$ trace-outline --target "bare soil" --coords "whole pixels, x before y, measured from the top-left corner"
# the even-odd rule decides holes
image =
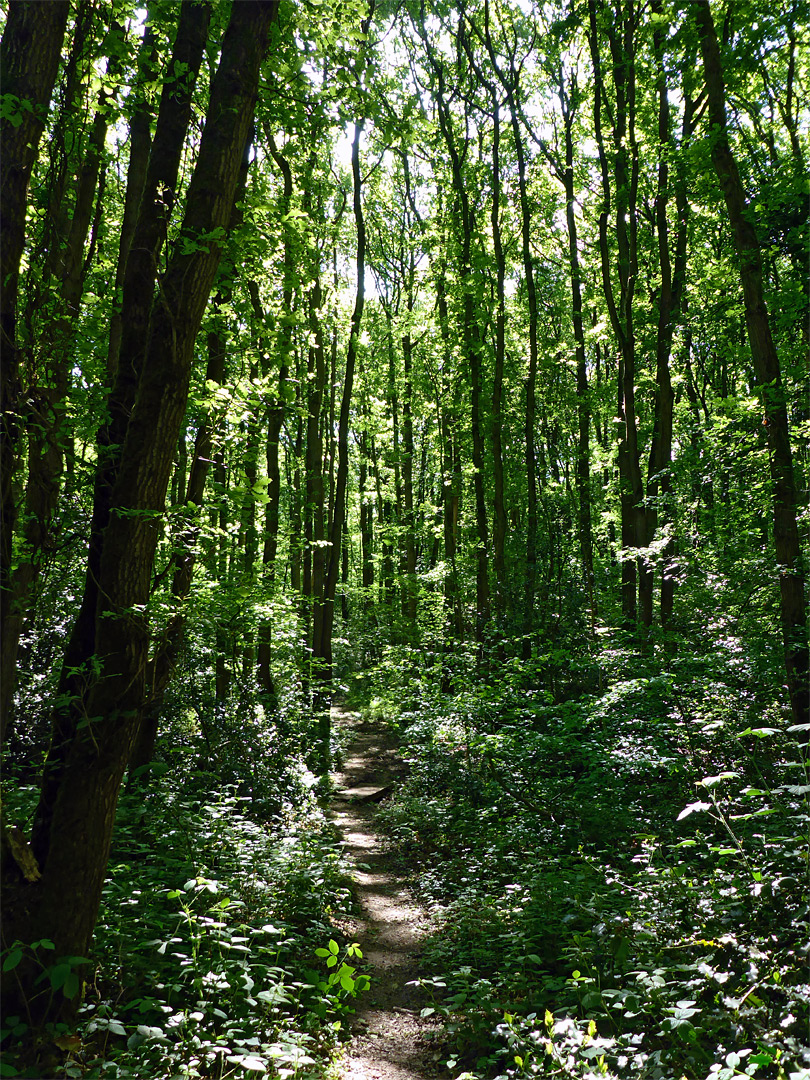
[[[408,770],[398,752],[396,736],[382,724],[361,720],[360,715],[332,707],[332,723],[350,729],[351,735],[342,770],[332,775],[335,787],[332,804],[334,819],[354,867],[353,877],[361,916],[340,928],[361,946],[372,987],[360,997],[351,1037],[337,1068],[342,1080],[434,1080],[438,1075],[437,1025],[419,1015],[425,1003],[418,987],[409,984],[418,978],[421,943],[429,927],[429,917],[409,893],[405,880],[388,855],[374,819],[379,805]]]

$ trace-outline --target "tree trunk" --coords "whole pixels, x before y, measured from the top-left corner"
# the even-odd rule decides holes
[[[136,100],[129,126],[129,155],[123,213],[120,229],[113,304],[110,316],[107,361],[107,377],[111,386],[116,376],[123,330],[123,293],[128,258],[139,216],[140,204],[146,181],[152,142],[151,127],[153,116],[148,96],[142,85],[157,78],[157,54],[153,25],[147,8],[147,19],[138,59],[139,85],[135,90]]]
[[[131,778],[137,769],[143,777],[153,758],[161,712],[166,693],[173,677],[184,639],[186,619],[185,603],[190,593],[196,557],[195,546],[199,531],[195,519],[202,506],[206,483],[212,461],[216,418],[208,411],[197,430],[190,472],[186,483],[184,469],[178,470],[181,489],[178,499],[186,507],[197,507],[196,511],[183,510],[183,523],[177,526],[177,533],[172,545],[174,569],[171,588],[175,609],[154,648],[147,674],[147,696],[129,764]],[[223,384],[225,380],[227,352],[221,331],[211,330],[208,335],[206,383]],[[249,136],[243,151],[240,173],[229,228],[231,235],[242,219],[241,205],[246,189],[252,140]],[[225,282],[220,271],[220,284],[214,303],[217,310],[231,298],[233,263],[229,261]],[[224,468],[224,458],[218,454],[219,469]],[[181,430],[180,445],[185,447],[185,441]]]
[[[321,306],[323,302],[319,271],[315,269],[316,276],[309,294],[309,321],[311,342],[308,354],[305,482],[306,486],[304,534],[305,540],[303,575],[303,602],[310,646],[310,664],[314,667],[315,649],[319,647],[323,624],[323,586],[325,563],[324,483],[322,462],[323,448],[321,415],[326,384],[326,368],[321,321]]]
[[[481,332],[478,317],[479,305],[471,261],[471,242],[476,229],[463,172],[462,161],[453,127],[453,117],[446,98],[443,67],[430,53],[438,79],[437,105],[440,128],[450,157],[452,182],[458,213],[458,270],[461,293],[461,333],[465,363],[470,373],[470,428],[472,443],[473,482],[476,528],[475,551],[476,580],[475,625],[476,640],[481,642],[491,618],[488,569],[489,559],[489,542],[484,480],[484,448],[481,428],[482,350]]]
[[[647,545],[653,543],[659,520],[659,492],[665,522],[671,522],[672,514],[670,507],[674,395],[669,368],[675,324],[680,315],[686,268],[688,205],[682,184],[676,182],[678,217],[673,265],[671,254],[667,213],[670,185],[670,156],[672,149],[670,110],[664,63],[665,32],[657,28],[653,34],[658,67],[658,126],[659,158],[655,213],[658,240],[660,283],[658,322],[656,338],[656,385],[653,428],[650,449],[647,486]],[[671,619],[674,597],[675,577],[671,565],[674,554],[674,542],[671,538],[664,549],[660,599],[661,626],[665,629]],[[693,102],[685,94],[682,144],[688,143],[691,133]],[[654,11],[660,7],[656,0]]]
[[[166,215],[175,190],[182,151],[191,113],[191,96],[195,76],[202,59],[210,17],[210,4],[194,2],[182,5],[170,70],[183,73],[165,82],[140,211],[125,272],[123,294],[123,332],[116,378],[108,399],[108,419],[98,434],[98,466],[95,473],[93,510],[83,598],[67,644],[57,695],[62,703],[55,710],[53,743],[45,766],[41,807],[53,806],[62,760],[82,714],[88,664],[96,651],[96,611],[100,596],[101,562],[106,533],[110,520],[113,491],[119,475],[124,444],[144,362],[151,307],[157,275],[157,262],[165,237]],[[47,825],[35,828],[35,854],[38,834],[47,834]]]
[[[524,659],[531,657],[535,622],[535,605],[537,573],[538,509],[537,460],[535,445],[536,431],[536,389],[539,359],[538,338],[538,313],[536,287],[531,249],[531,214],[528,193],[526,154],[514,99],[514,92],[509,88],[508,93],[517,157],[521,215],[521,229],[522,255],[529,320],[529,363],[525,386],[526,400],[524,436],[526,460],[527,502],[526,530],[526,576],[524,588],[524,605],[522,654]],[[513,70],[512,79],[516,82],[517,76]]]
[[[12,117],[4,117],[0,123],[0,281],[3,285],[0,303],[0,465],[0,638],[6,642],[7,620],[15,614],[11,594],[11,559],[16,510],[12,483],[21,441],[19,357],[16,328],[20,262],[24,246],[28,188],[56,76],[70,6],[67,0],[52,0],[46,5],[29,0],[10,0],[0,51],[0,86],[3,95],[20,100],[20,110]],[[4,693],[0,708],[0,743],[4,737],[10,694]]]
[[[503,418],[503,391],[506,325],[505,288],[506,264],[502,238],[501,217],[500,112],[495,85],[489,87],[493,106],[493,140],[492,163],[493,181],[491,219],[496,270],[496,314],[491,429],[493,473],[493,545],[496,613],[502,628],[508,609],[508,585],[506,571],[505,549],[507,521],[504,491],[504,473],[502,440]]]
[[[293,185],[290,165],[276,145],[271,132],[267,129],[268,143],[274,161],[282,174],[283,184],[282,209],[284,229],[282,304],[283,314],[277,344],[279,355],[278,390],[267,411],[266,438],[267,502],[265,506],[264,541],[262,557],[264,591],[272,597],[276,580],[276,562],[280,516],[281,479],[279,461],[279,442],[285,414],[285,399],[292,349],[292,321],[297,249],[288,216],[292,202]],[[272,622],[268,619],[259,626],[258,637],[257,674],[260,686],[271,698],[275,699],[275,688],[272,675]],[[264,317],[255,283],[250,283],[251,303],[260,326]]]
[[[258,88],[259,68],[277,2],[248,1],[234,5],[222,43],[220,65],[212,81],[207,117],[189,190],[178,243],[173,252],[152,310],[141,376],[113,493],[99,566],[98,599],[89,646],[97,656],[97,669],[89,674],[74,709],[86,722],[76,723],[67,747],[62,746],[63,731],[54,732],[58,753],[37,809],[35,844],[42,875],[40,882],[22,887],[6,909],[6,933],[25,942],[45,937],[55,942],[55,956],[86,955],[90,945],[106,868],[118,795],[142,706],[149,629],[143,612],[148,601],[153,565],[175,446],[186,407],[194,345],[221,252],[216,241],[199,242],[199,236],[225,232],[232,209],[242,154],[252,118]],[[22,1003],[45,1019],[61,1012],[62,1004],[26,984],[23,971]],[[8,986],[9,996],[19,1000],[20,983]]]
[[[210,468],[216,419],[208,412],[196,432],[192,462],[183,501],[186,507],[196,507],[198,511],[184,512],[185,521],[173,543],[174,571],[170,590],[176,607],[154,648],[147,672],[147,699],[129,763],[130,778],[138,769],[143,776],[153,759],[163,701],[173,676],[184,638],[186,618],[185,603],[190,593],[195,562],[195,543],[199,534],[195,519],[202,505],[206,481]],[[222,385],[225,373],[225,352],[215,334],[209,336],[208,362],[205,381]]]
[[[337,432],[338,454],[329,554],[323,589],[323,615],[320,639],[313,645],[313,655],[317,666],[316,673],[326,694],[332,678],[332,638],[334,619],[334,602],[340,565],[340,551],[346,511],[346,496],[348,480],[348,442],[350,409],[359,342],[360,328],[365,301],[365,280],[366,236],[362,202],[360,163],[360,139],[364,124],[356,121],[352,147],[353,206],[357,236],[356,265],[356,296],[350,324],[350,331]]]
[[[412,366],[413,358],[413,341],[408,331],[401,339],[403,355],[403,410],[402,433],[403,440],[402,473],[404,544],[405,550],[404,567],[405,571],[403,613],[408,637],[413,641],[416,631],[417,599],[415,526],[413,487],[413,471],[414,449],[412,404],[413,398]],[[413,310],[413,290],[409,285],[408,294],[408,307],[409,315]]]
[[[620,352],[618,384],[618,417],[620,424],[618,455],[620,487],[622,558],[622,611],[625,628],[634,630],[640,608],[641,624],[649,626],[652,620],[652,573],[643,555],[634,561],[629,552],[646,544],[646,527],[643,480],[641,476],[635,396],[636,364],[634,318],[634,296],[638,272],[636,235],[638,175],[638,152],[635,137],[635,93],[634,26],[632,14],[628,11],[616,27],[610,20],[606,23],[611,55],[615,99],[611,111],[613,119],[613,199],[611,185],[611,174],[602,131],[603,100],[606,96],[599,42],[596,0],[589,0],[589,43],[594,72],[594,128],[599,158],[602,183],[602,206],[599,219],[599,242],[603,288],[612,326]],[[608,236],[608,223],[612,201],[615,205],[615,231],[617,246],[617,273],[619,293],[617,304],[611,273],[611,254]]]
[[[538,502],[536,438],[536,389],[539,363],[537,294],[531,246],[532,234],[531,208],[528,191],[526,149],[520,123],[521,112],[518,101],[520,73],[512,56],[508,74],[498,65],[489,27],[489,11],[488,3],[485,7],[486,44],[491,61],[505,92],[510,114],[517,161],[521,228],[521,252],[529,320],[529,362],[525,385],[526,399],[524,433],[527,493],[526,502],[526,572],[523,594],[523,625],[522,656],[526,661],[531,657],[536,619],[535,605],[537,582]]]
[[[436,285],[440,327],[444,349],[444,372],[442,384],[438,387],[441,441],[442,445],[442,529],[445,569],[444,590],[445,606],[450,622],[450,632],[448,636],[448,650],[453,648],[452,642],[463,640],[463,609],[457,562],[459,524],[461,515],[462,489],[461,457],[458,444],[459,380],[451,377],[452,348],[446,287],[445,268],[443,263],[437,276]]]
[[[566,201],[566,212],[572,304],[572,321],[575,345],[578,428],[578,438],[575,476],[578,499],[578,531],[583,575],[590,611],[592,632],[594,631],[597,614],[594,584],[593,549],[590,479],[590,406],[582,306],[582,284],[576,223],[573,158],[573,125],[577,101],[577,89],[574,84],[570,95],[566,90],[564,76],[561,68],[558,79],[559,91],[563,114],[565,149],[565,161],[563,179]]]
[[[374,610],[372,591],[374,583],[373,544],[373,503],[371,497],[372,488],[369,482],[369,443],[368,422],[369,414],[367,401],[363,399],[362,406],[363,424],[359,438],[359,487],[360,509],[361,559],[361,578],[364,592],[364,607],[369,612]]]
[[[721,55],[708,0],[694,0],[693,9],[702,53],[708,98],[712,158],[726,204],[740,266],[740,275],[744,298],[746,326],[757,379],[762,396],[769,453],[770,476],[773,488],[774,542],[780,573],[780,609],[788,687],[795,726],[800,726],[799,739],[806,745],[810,740],[810,686],[808,682],[808,635],[804,576],[796,515],[797,495],[794,480],[788,418],[779,360],[772,334],[764,295],[761,251],[735,158],[729,142]]]

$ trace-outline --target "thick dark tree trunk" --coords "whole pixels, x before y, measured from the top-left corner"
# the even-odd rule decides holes
[[[110,317],[107,360],[107,375],[111,386],[116,376],[123,329],[123,292],[130,249],[139,217],[140,206],[150,160],[152,112],[148,96],[142,85],[157,78],[157,53],[152,22],[147,9],[147,20],[138,59],[139,85],[135,91],[135,104],[129,126],[129,155],[123,213],[120,230],[113,305]]]
[[[36,852],[43,876],[36,884],[24,884],[7,904],[5,934],[26,941],[46,937],[55,943],[55,956],[86,955],[92,938],[106,868],[119,790],[142,708],[149,628],[145,616],[173,455],[186,406],[194,344],[219,261],[220,248],[216,240],[198,244],[198,237],[226,230],[232,210],[240,164],[256,101],[260,63],[277,3],[247,0],[234,6],[222,43],[219,68],[213,78],[206,122],[188,192],[179,242],[172,254],[151,313],[140,382],[126,433],[99,564],[98,597],[89,645],[97,657],[97,670],[86,673],[86,685],[76,694],[75,713],[86,721],[76,724],[65,747],[63,729],[55,731],[56,752],[37,812]],[[7,988],[19,1003],[47,1018],[63,1006],[26,984],[24,969],[22,982]]]
[[[94,216],[94,203],[98,192],[96,219],[100,213],[104,187],[103,157],[110,95],[102,89],[98,110],[90,127],[84,160],[62,161],[50,185],[47,221],[53,223],[42,240],[45,251],[45,287],[50,286],[55,299],[43,306],[44,323],[36,337],[34,370],[28,375],[28,453],[22,554],[12,576],[11,605],[3,630],[2,666],[0,670],[0,716],[10,717],[11,703],[16,684],[20,635],[25,624],[31,622],[38,581],[43,562],[54,541],[54,523],[60,494],[68,430],[65,407],[70,378],[71,356],[86,275],[93,249],[85,258],[85,249]],[[68,220],[63,210],[66,174],[76,172],[72,214]],[[76,108],[75,95],[68,97],[58,123],[61,143]],[[74,54],[84,52],[88,43],[84,39],[74,41]],[[115,23],[110,32],[121,38],[124,30]],[[76,78],[69,80],[71,90],[78,89]],[[81,21],[77,27],[77,40],[85,26]]]
[[[58,694],[61,704],[55,709],[53,742],[45,766],[40,813],[48,814],[55,801],[62,762],[78,722],[82,719],[87,678],[86,666],[96,651],[96,617],[105,533],[109,523],[114,488],[119,475],[124,443],[144,362],[151,306],[157,272],[157,262],[165,237],[167,204],[173,200],[181,156],[191,111],[191,95],[207,37],[211,5],[195,2],[183,5],[177,31],[171,69],[182,72],[177,79],[169,78],[164,85],[139,217],[125,271],[123,291],[123,333],[116,377],[108,401],[109,419],[98,435],[99,466],[94,479],[94,502],[84,592],[63,661]],[[41,858],[49,825],[38,817],[34,830],[35,853]]]
[[[779,360],[772,334],[764,295],[761,251],[735,158],[729,142],[721,54],[708,0],[696,0],[692,6],[701,46],[708,99],[712,158],[727,208],[739,260],[747,332],[764,409],[773,497],[774,543],[779,571],[781,621],[788,686],[794,721],[800,728],[799,737],[806,745],[810,741],[810,684],[808,680],[808,635],[804,572],[796,517],[797,495],[794,477],[787,410]]]
[[[176,608],[156,644],[147,672],[148,697],[129,764],[131,774],[136,769],[145,769],[152,761],[163,700],[173,677],[185,633],[185,604],[190,592],[194,567],[196,560],[195,551],[198,529],[194,523],[195,511],[189,511],[187,523],[175,540],[174,570],[171,591]],[[196,434],[191,468],[184,496],[184,504],[188,507],[201,507],[213,449],[214,421],[210,414],[205,417]],[[222,355],[220,350],[209,350],[209,361],[205,380],[220,384],[223,380]]]
[[[199,531],[194,519],[201,508],[212,457],[216,419],[209,411],[196,432],[191,467],[182,500],[185,507],[197,507],[196,511],[184,511],[185,524],[180,528],[174,542],[174,570],[171,587],[171,594],[176,607],[154,647],[147,673],[147,697],[129,764],[131,778],[138,770],[141,777],[145,774],[153,758],[163,701],[173,676],[183,642],[186,622],[185,602],[190,594],[196,557],[195,548]],[[218,334],[211,332],[208,339],[208,359],[206,371],[206,383],[220,384],[224,382],[226,353]]]
[[[20,101],[19,113],[0,120],[0,291],[0,465],[0,639],[7,640],[7,620],[15,615],[11,594],[11,556],[16,510],[12,483],[23,429],[20,414],[20,364],[16,332],[19,273],[25,238],[27,192],[57,72],[70,5],[67,0],[52,0],[47,4],[22,0],[10,0],[0,51],[0,92]],[[0,707],[0,742],[4,735],[10,694],[4,692]]]

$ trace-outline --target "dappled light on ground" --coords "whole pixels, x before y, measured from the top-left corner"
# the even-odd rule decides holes
[[[355,865],[353,874],[361,914],[353,930],[362,947],[371,977],[371,988],[360,1002],[351,1040],[340,1063],[340,1080],[417,1080],[435,1077],[437,1053],[431,1039],[436,1033],[435,1025],[419,1016],[424,1002],[413,982],[418,978],[421,944],[428,922],[426,913],[409,894],[402,872],[395,869],[392,855],[387,852],[373,818],[378,807],[371,797],[403,775],[404,766],[396,751],[396,741],[384,724],[362,722],[358,714],[334,709],[332,722],[350,727],[351,735],[347,757],[335,778],[334,817],[344,839],[345,850]]]

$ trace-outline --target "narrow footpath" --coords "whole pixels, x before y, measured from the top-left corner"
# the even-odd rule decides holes
[[[335,787],[332,804],[334,817],[354,866],[353,876],[361,909],[360,916],[340,928],[361,946],[372,986],[359,1000],[351,1038],[337,1067],[341,1080],[435,1080],[437,1074],[436,1024],[419,1016],[425,1003],[418,987],[407,985],[418,977],[420,945],[428,926],[428,917],[410,895],[404,880],[387,857],[373,818],[378,806],[407,769],[398,753],[396,739],[384,725],[362,720],[359,714],[332,707],[332,723],[352,732],[342,770],[332,775]]]

